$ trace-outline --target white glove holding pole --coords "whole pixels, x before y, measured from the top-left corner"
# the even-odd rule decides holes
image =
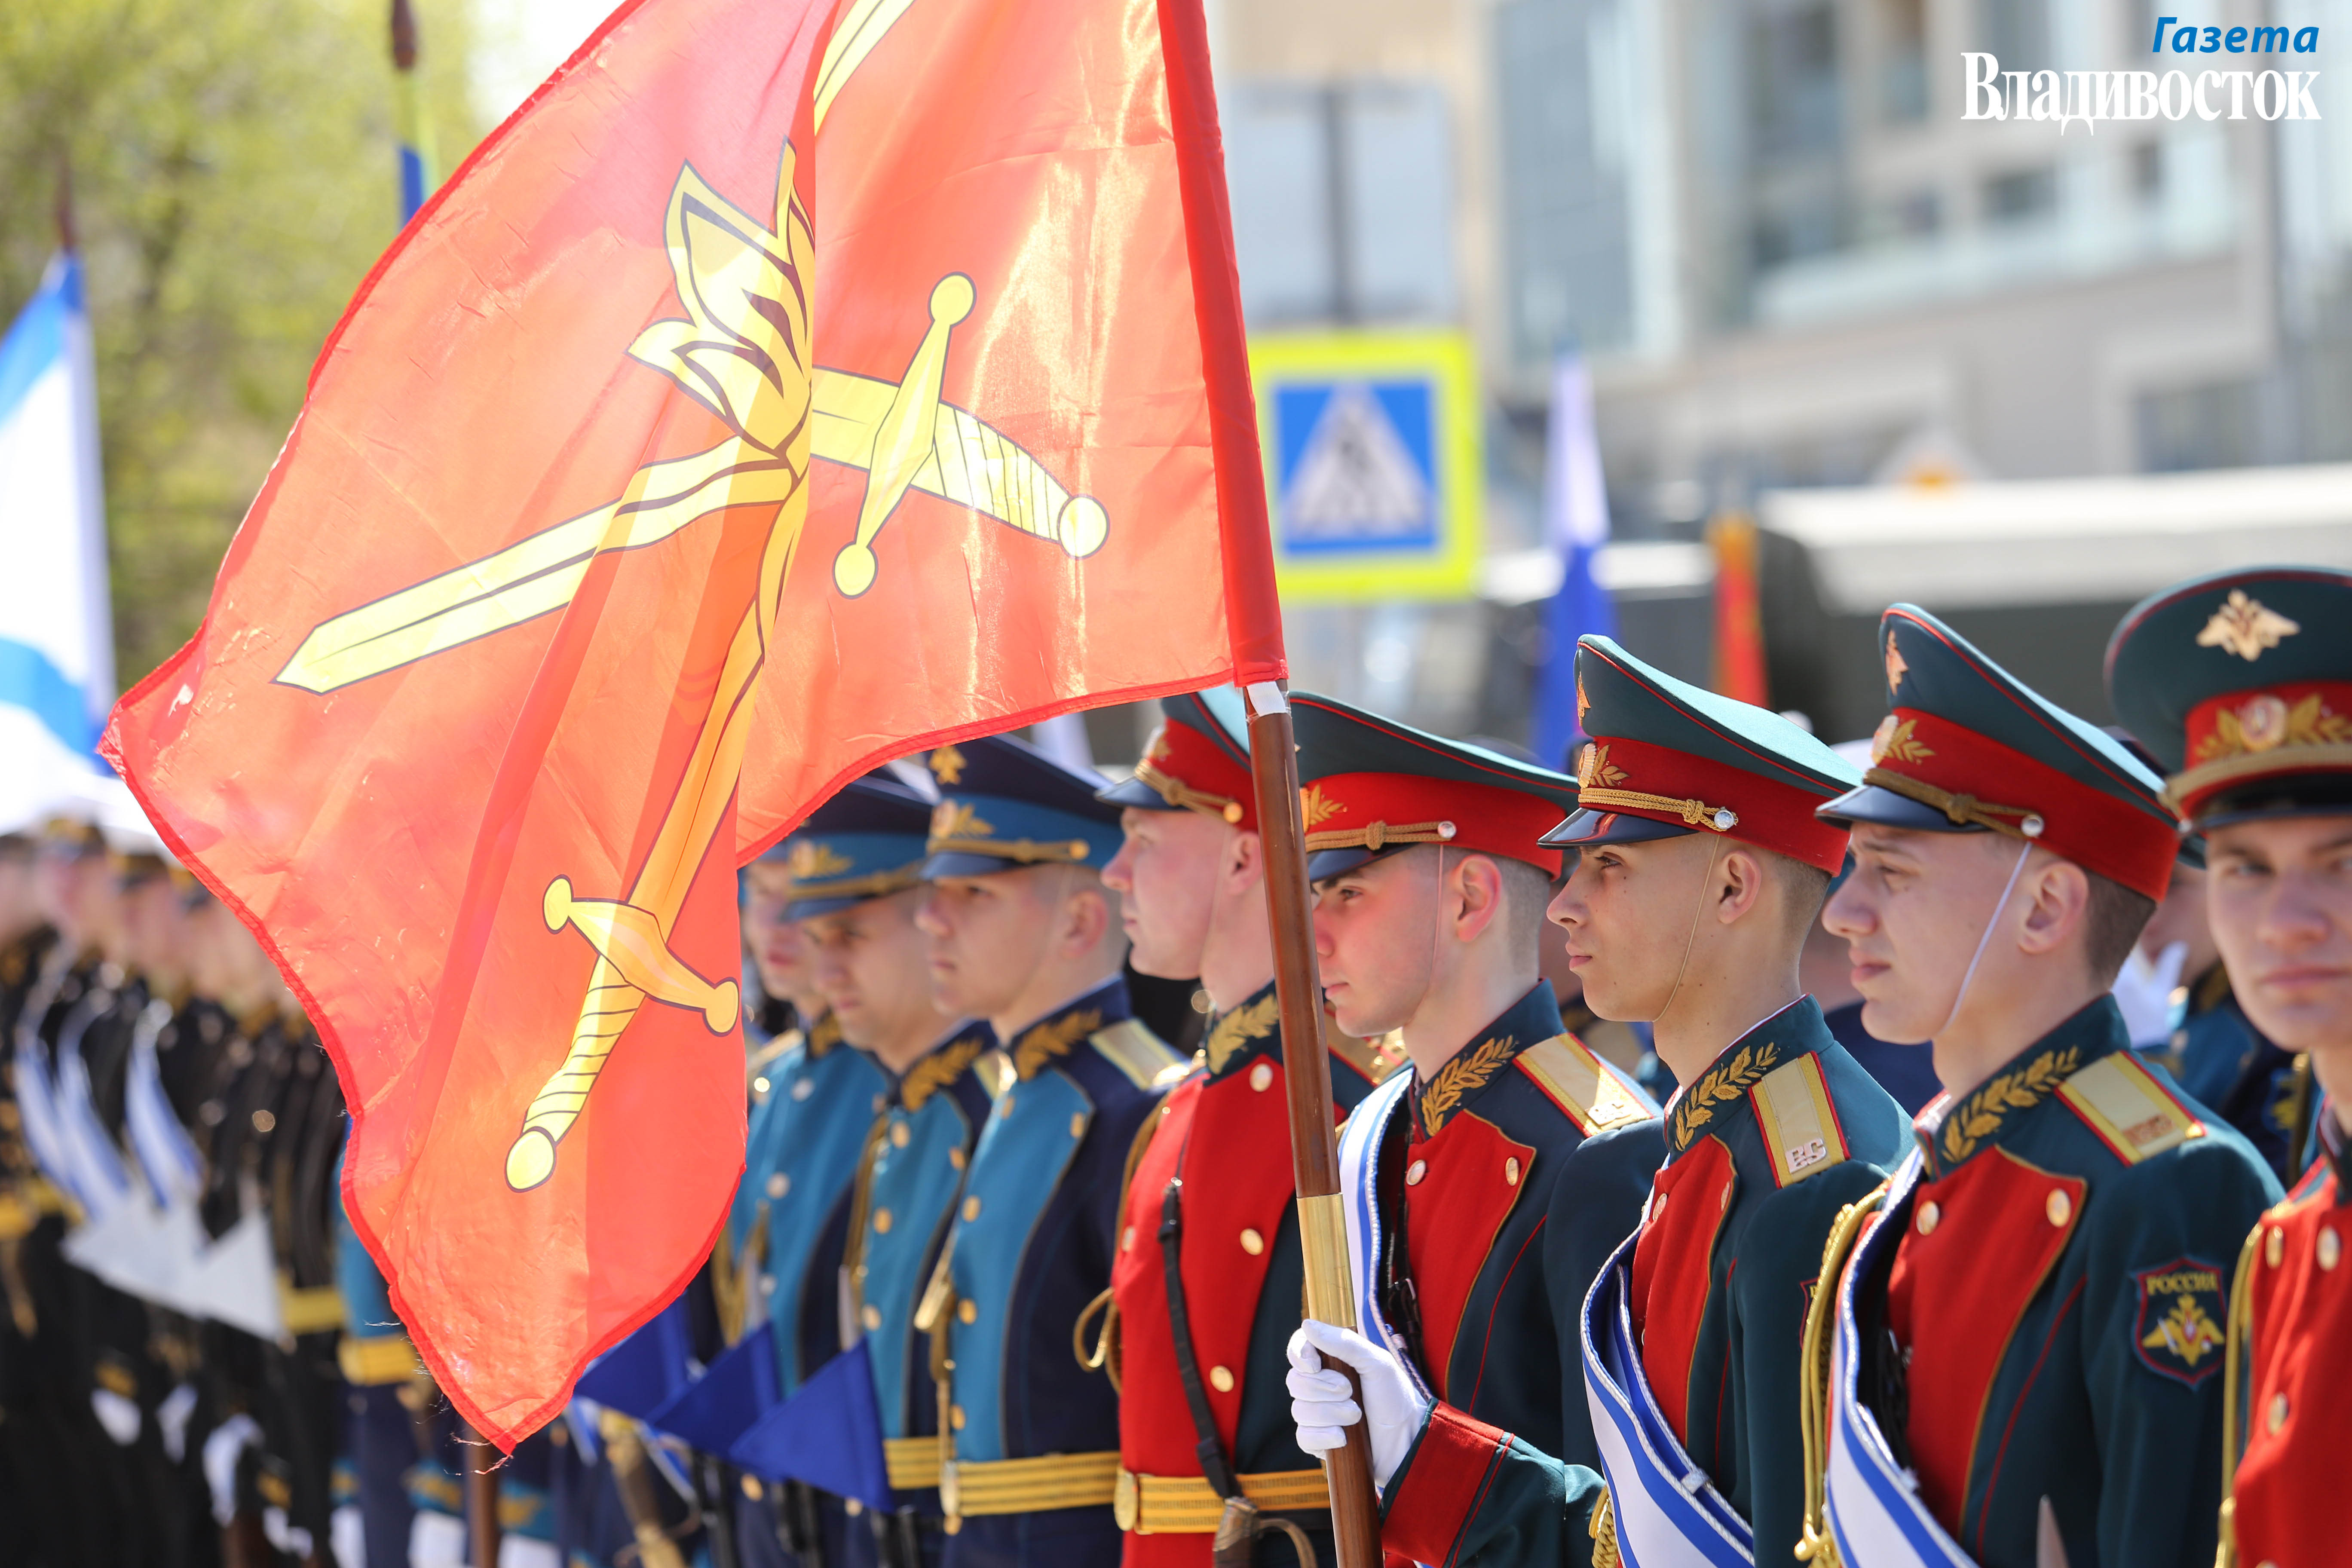
[[[1347,1428],[1361,1420],[1367,1424],[1374,1483],[1384,1489],[1416,1441],[1433,1403],[1423,1395],[1398,1358],[1355,1331],[1309,1319],[1290,1338],[1287,1352],[1291,1368],[1286,1379],[1299,1447],[1318,1456],[1344,1447]],[[1325,1366],[1326,1358],[1355,1369],[1362,1388],[1362,1407],[1351,1397],[1344,1374]]]

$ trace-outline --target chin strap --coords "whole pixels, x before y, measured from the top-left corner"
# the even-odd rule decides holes
[[[1930,1040],[1939,1037],[1950,1028],[1965,1000],[1995,925],[2005,908],[2024,864],[2034,846],[2030,839],[2022,845],[1998,901],[1988,918],[1949,1012],[1942,1026],[1930,1036]]]
[[[1654,1025],[1670,1010],[1686,976],[1689,963],[1695,946],[1696,931],[1708,904],[1713,883],[1713,874],[1718,861],[1722,840],[1718,837],[1710,848],[1710,856],[1695,904],[1677,974],[1666,1000],[1651,1021]]]

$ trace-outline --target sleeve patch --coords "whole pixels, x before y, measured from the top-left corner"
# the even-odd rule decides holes
[[[1088,1037],[1097,1053],[1123,1073],[1138,1089],[1170,1088],[1189,1069],[1189,1063],[1179,1058],[1141,1022],[1129,1017],[1097,1031]]]
[[[2141,1363],[2157,1373],[2194,1388],[2224,1365],[2225,1336],[2221,1326],[2227,1315],[2222,1267],[2185,1256],[2133,1275],[2138,1290],[2138,1310],[2133,1331],[2135,1351]]]
[[[1847,1146],[1817,1057],[1808,1052],[1766,1076],[1748,1091],[1770,1156],[1776,1185],[1781,1189],[1831,1168],[1849,1156]]]
[[[1569,1033],[1530,1046],[1519,1054],[1515,1065],[1587,1135],[1654,1118],[1659,1113],[1639,1087]]]
[[[2135,1164],[2204,1133],[2204,1125],[2128,1051],[2116,1051],[2075,1073],[2060,1086],[2058,1095],[2126,1165]]]

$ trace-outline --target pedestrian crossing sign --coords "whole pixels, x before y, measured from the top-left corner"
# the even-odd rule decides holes
[[[1255,335],[1250,353],[1269,483],[1270,515],[1278,584],[1286,600],[1339,602],[1396,598],[1455,599],[1473,594],[1480,548],[1481,447],[1475,386],[1467,335],[1452,330],[1361,330]]]

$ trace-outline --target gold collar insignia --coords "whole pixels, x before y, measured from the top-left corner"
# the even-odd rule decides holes
[[[950,1085],[969,1068],[987,1047],[985,1039],[977,1034],[969,1034],[952,1041],[913,1064],[900,1082],[899,1096],[902,1105],[910,1113],[918,1111],[935,1092]]]
[[[1738,1100],[1780,1064],[1777,1044],[1768,1043],[1759,1046],[1742,1046],[1727,1058],[1712,1067],[1675,1101],[1670,1130],[1670,1152],[1678,1155],[1692,1146],[1728,1104]]]
[[[2072,1046],[2042,1052],[2022,1067],[1994,1076],[1948,1110],[1935,1140],[1935,1150],[1945,1171],[1967,1160],[2017,1115],[2031,1110],[2051,1097],[2080,1064],[2081,1047]]]
[[[1483,1087],[1513,1058],[1517,1048],[1515,1037],[1506,1035],[1489,1038],[1469,1051],[1458,1055],[1443,1065],[1421,1092],[1419,1100],[1424,1130],[1431,1136],[1437,1134],[1465,1096]]]
[[[1203,1045],[1208,1069],[1213,1076],[1219,1073],[1246,1044],[1275,1033],[1278,1020],[1278,997],[1270,991],[1256,1002],[1246,1004],[1218,1018],[1210,1029]]]
[[[1018,1079],[1025,1082],[1053,1060],[1068,1055],[1077,1043],[1102,1027],[1102,1016],[1099,1009],[1088,1009],[1066,1015],[1034,1026],[1020,1037],[1013,1050],[1013,1064]]]

